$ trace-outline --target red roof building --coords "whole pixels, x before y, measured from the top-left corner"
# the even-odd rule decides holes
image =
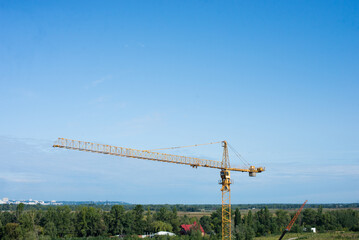
[[[195,221],[193,224],[183,224],[179,227],[181,227],[181,231],[179,232],[183,235],[186,235],[190,233],[190,231],[194,230],[198,230],[201,231],[203,237],[205,234],[205,233],[201,225],[196,223]]]

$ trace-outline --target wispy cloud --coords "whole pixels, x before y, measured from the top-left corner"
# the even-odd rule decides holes
[[[276,169],[271,170],[277,172],[281,172],[280,177],[287,176],[299,176],[303,177],[308,176],[319,176],[336,177],[359,176],[359,165],[352,165],[354,164],[348,165],[337,164],[333,165],[323,165],[317,164],[309,166],[307,166],[307,163],[301,165],[295,166],[283,166]]]
[[[104,76],[98,79],[92,81],[92,83],[91,81],[89,85],[85,86],[85,89],[93,88],[98,86],[102,84],[108,80],[112,79],[112,75],[109,74],[109,75]]]
[[[20,87],[16,88],[14,88],[10,90],[11,93],[18,98],[27,99],[27,100],[30,99],[32,100],[38,98],[38,93],[32,89]]]
[[[26,173],[16,173],[12,172],[11,174],[7,172],[0,172],[0,179],[4,180],[5,182],[20,183],[35,183],[44,182],[44,180],[39,177],[32,174]]]
[[[133,202],[137,195],[132,192],[133,186],[140,192],[149,191],[161,196],[164,187],[169,191],[174,186],[178,189],[185,190],[193,181],[202,183],[201,189],[191,191],[191,196],[199,193],[212,195],[202,189],[217,189],[215,183],[218,172],[203,168],[195,169],[169,164],[141,160],[117,158],[113,156],[57,149],[51,147],[52,141],[31,139],[20,139],[0,136],[0,190],[0,194],[19,196],[19,198],[25,198],[37,196],[41,198],[75,199],[76,197],[84,199],[94,199],[106,195],[110,199],[125,200],[123,193],[130,194]],[[296,201],[298,194],[317,202],[330,201],[353,201],[353,197],[359,190],[355,183],[359,180],[359,164],[343,164],[339,163],[328,165],[298,163],[272,164],[268,166],[266,172],[258,174],[257,178],[249,178],[247,174],[233,173],[233,178],[235,182],[234,189],[238,186],[238,191],[232,193],[245,201],[250,201],[250,197],[246,200],[239,191],[253,190],[253,185],[268,195],[267,202],[276,202]],[[111,125],[111,129],[119,130],[126,135],[138,135],[154,127],[164,124],[164,116],[158,113],[139,116],[130,120],[121,122],[115,127]],[[129,187],[126,181],[133,171],[137,172],[139,177]],[[159,183],[162,178],[166,179],[166,186],[160,187]],[[289,189],[285,195],[275,195],[283,189]],[[92,195],[93,191],[103,190],[101,196]],[[122,189],[122,191],[114,192],[114,188]],[[338,197],[343,192],[347,192],[345,196]],[[69,189],[74,192],[69,195]],[[9,149],[16,149],[16,151],[9,151]],[[199,195],[197,199],[204,199]]]
[[[124,128],[125,132],[133,134],[139,134],[143,132],[147,129],[151,129],[152,126],[157,124],[163,121],[163,116],[160,115],[162,114],[156,113],[152,113],[154,114],[150,114],[142,116],[137,117],[130,120],[118,123],[117,126],[121,128]]]
[[[113,109],[117,109],[117,110],[126,108],[127,104],[126,102],[118,101],[115,100],[112,96],[108,95],[101,95],[103,96],[98,96],[88,101],[88,104],[92,107],[96,106],[96,107],[104,109],[110,107]]]
[[[107,79],[104,77],[102,78],[91,82],[91,86],[94,87],[95,87],[100,84],[102,83]]]
[[[107,99],[105,96],[100,96],[98,97],[97,97],[89,102],[91,103],[89,104],[96,104],[105,102]]]

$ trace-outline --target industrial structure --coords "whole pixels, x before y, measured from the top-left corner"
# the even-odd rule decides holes
[[[222,161],[218,161],[182,156],[162,153],[145,150],[139,150],[127,148],[94,143],[68,139],[62,138],[58,138],[53,147],[98,153],[114,155],[124,157],[141,159],[157,161],[171,163],[187,165],[191,166],[195,168],[200,167],[219,169],[221,178],[219,182],[221,186],[222,196],[222,240],[227,239],[231,239],[231,205],[230,186],[232,183],[230,176],[230,171],[248,172],[250,177],[255,177],[257,173],[263,172],[265,169],[261,167],[248,166],[248,169],[244,169],[231,167],[228,152],[228,145],[226,141],[222,141],[223,153]],[[198,146],[203,144],[193,145],[192,146]],[[173,147],[177,149],[181,147]],[[156,149],[160,151],[164,149]],[[208,144],[214,144],[213,142]],[[184,146],[187,147],[192,147],[190,146]]]
[[[298,211],[296,213],[286,228],[283,232],[279,239],[280,240],[282,239],[287,232],[289,232],[293,225],[296,220],[301,212],[305,205],[308,201],[307,199],[302,205]]]

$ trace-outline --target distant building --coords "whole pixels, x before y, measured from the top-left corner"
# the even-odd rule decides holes
[[[204,237],[205,233],[201,225],[196,223],[195,221],[193,224],[184,224],[179,227],[181,228],[180,233],[183,235],[187,235],[192,231],[194,231],[199,230]]]
[[[165,231],[161,231],[154,234],[155,235],[164,235],[173,236],[177,236],[175,234],[170,232]]]
[[[50,202],[49,201],[37,200],[30,199],[28,200],[10,200],[7,198],[2,198],[4,199],[0,200],[0,204],[14,204],[16,205],[21,203],[27,205],[59,205],[63,205],[63,203],[59,203],[54,200]]]
[[[175,236],[177,235],[171,232],[163,231],[158,231],[160,232],[150,234],[142,235],[137,236],[140,238],[152,238],[156,236],[166,236],[164,235],[171,236]]]

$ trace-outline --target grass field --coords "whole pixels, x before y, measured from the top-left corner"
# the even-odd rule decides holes
[[[298,233],[300,234],[294,233],[290,233],[286,234],[284,238],[281,240],[336,240],[344,240],[349,239],[347,240],[359,239],[359,232],[334,232],[330,233]],[[89,237],[87,238],[67,238],[67,240],[112,240],[117,239],[119,238],[101,237]],[[281,235],[272,235],[274,236],[260,237],[254,238],[254,240],[278,240],[280,236]],[[48,240],[51,238],[44,238],[44,239]],[[60,240],[62,239],[58,239],[56,240]]]
[[[199,219],[203,216],[209,216],[211,215],[213,211],[199,212],[186,212],[178,211],[177,213],[179,217],[183,217],[185,215],[190,218],[193,217],[197,217]]]
[[[350,239],[359,239],[359,232],[332,232],[330,233],[287,233],[283,239],[281,240],[300,240],[304,239],[327,240],[334,240],[343,239],[341,240]],[[281,235],[272,235],[274,236],[260,237],[255,238],[255,240],[278,240],[280,236]]]

